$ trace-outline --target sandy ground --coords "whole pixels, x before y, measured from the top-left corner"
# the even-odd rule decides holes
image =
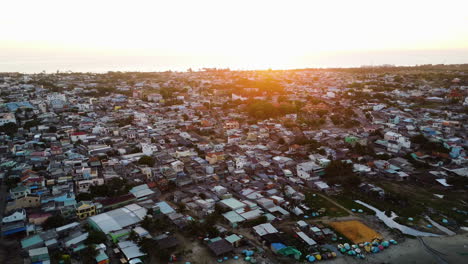
[[[393,245],[381,252],[376,254],[366,254],[366,259],[362,260],[347,256],[340,257],[333,260],[323,261],[324,263],[337,264],[378,263],[420,263],[424,264],[455,263],[468,263],[468,234],[463,234],[450,237],[437,237],[423,238],[424,242],[430,247],[435,250],[442,253],[439,258],[427,250],[423,244],[417,239],[412,239],[406,238],[402,243],[400,240],[398,245]],[[190,261],[195,264],[210,264],[217,263],[216,260],[208,250],[207,248],[197,241],[192,241],[179,237],[182,243],[181,248],[192,249],[192,252],[186,255],[183,260],[174,263],[177,264],[182,264],[186,261]],[[222,263],[233,264],[248,263],[241,260],[234,260],[230,260]],[[276,258],[274,262],[280,263],[294,263],[294,259],[289,259],[285,262]],[[260,263],[269,263],[271,262],[263,260],[258,259]]]
[[[382,236],[378,233],[361,222],[356,220],[348,221],[333,222],[329,223],[334,229],[342,234],[355,243],[360,244],[358,243],[370,242],[376,238],[381,238]]]
[[[461,255],[464,254],[468,254],[468,234],[464,234],[450,237],[438,237],[424,238],[424,242],[432,248],[447,255],[441,255],[446,262],[440,262],[435,256],[428,252],[422,244],[416,239],[406,239],[406,241],[395,246],[392,246],[384,251],[377,254],[366,254],[366,259],[360,260],[349,257],[341,257],[327,263],[345,264],[346,263],[421,263],[425,264],[438,263],[468,263],[468,255]]]
[[[341,264],[354,263],[419,263],[428,264],[435,263],[439,264],[452,263],[468,263],[468,233],[447,237],[437,237],[423,238],[423,241],[431,248],[442,253],[438,256],[431,252],[417,239],[404,238],[399,235],[392,232],[381,222],[370,216],[363,216],[359,217],[353,216],[346,217],[327,219],[323,222],[360,220],[366,225],[380,233],[387,240],[392,238],[397,240],[399,244],[391,246],[382,252],[375,254],[366,254],[366,259],[362,260],[347,256],[340,257],[333,260],[321,261],[325,263]],[[215,258],[207,248],[198,241],[188,239],[179,234],[177,236],[181,243],[179,250],[191,250],[179,261],[174,264],[182,264],[186,261],[190,261],[195,264],[210,264],[217,263]],[[283,262],[277,257],[272,257],[273,254],[267,250],[267,256],[271,260],[257,259],[260,263],[294,263],[293,258]],[[250,233],[245,230],[237,230],[237,232],[252,240],[256,244],[256,240],[252,238]],[[231,264],[247,263],[242,260],[231,260],[222,263]]]

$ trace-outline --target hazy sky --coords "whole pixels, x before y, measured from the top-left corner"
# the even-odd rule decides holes
[[[383,63],[386,56],[393,64],[417,64],[422,62],[411,63],[405,55],[412,54],[424,54],[430,60],[425,63],[468,63],[468,0],[431,1],[407,0],[380,1],[374,0],[326,0],[282,1],[266,0],[233,1],[215,0],[164,1],[150,0],[117,1],[97,0],[90,1],[36,0],[26,1],[5,1],[1,4],[0,27],[0,71],[37,71],[65,66],[70,69],[93,70],[106,65],[127,68],[130,64],[137,68],[141,58],[147,65],[149,58],[156,58],[163,67],[224,66],[232,65],[239,68],[271,68],[315,66],[320,57],[323,62],[328,56],[333,57],[332,64],[339,66],[348,66],[351,54],[358,58],[367,53],[366,60],[360,64]],[[402,56],[401,63],[394,56]],[[374,59],[371,54],[382,54]],[[340,63],[340,53],[343,57]]]

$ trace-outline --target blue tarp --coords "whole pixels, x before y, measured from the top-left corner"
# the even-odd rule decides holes
[[[272,243],[271,246],[275,251],[281,250],[282,249],[287,247],[284,245],[285,244],[280,243]]]

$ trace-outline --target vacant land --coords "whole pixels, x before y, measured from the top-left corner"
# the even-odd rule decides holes
[[[333,222],[329,224],[336,230],[345,236],[352,241],[357,244],[358,243],[369,242],[376,238],[382,238],[382,236],[377,232],[359,221],[354,220],[352,221]]]

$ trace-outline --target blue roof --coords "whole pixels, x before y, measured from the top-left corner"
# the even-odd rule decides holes
[[[96,261],[99,262],[103,261],[104,260],[109,259],[109,258],[105,252],[101,250],[97,256],[95,258]]]
[[[3,231],[3,235],[5,236],[16,233],[24,231],[26,231],[26,227],[24,226],[16,228],[9,230]]]
[[[29,102],[25,101],[23,102],[10,102],[5,104],[8,109],[10,112],[14,112],[19,108],[23,107],[24,108],[33,108],[33,107]]]
[[[43,242],[43,240],[39,235],[35,235],[26,238],[22,240],[21,241],[21,245],[23,249],[35,245],[39,244]]]
[[[276,251],[280,250],[284,248],[286,248],[286,246],[284,244],[280,243],[272,243],[271,245]]]
[[[160,209],[161,213],[166,214],[174,213],[175,211],[171,206],[164,201],[162,201],[157,203],[156,202],[156,207],[157,205]]]

